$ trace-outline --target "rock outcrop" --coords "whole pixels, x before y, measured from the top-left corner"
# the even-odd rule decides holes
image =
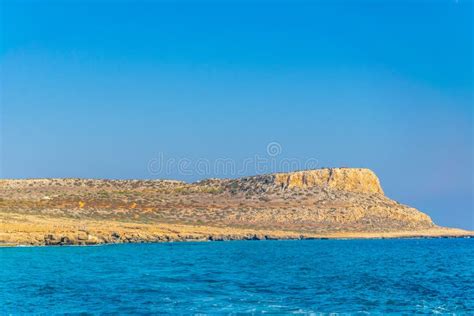
[[[328,168],[324,169],[303,171],[288,173],[279,173],[274,175],[274,180],[277,185],[280,185],[285,188],[299,188],[314,187],[314,186],[351,192],[370,193],[384,194],[380,185],[379,180],[375,174],[370,169],[340,168]]]

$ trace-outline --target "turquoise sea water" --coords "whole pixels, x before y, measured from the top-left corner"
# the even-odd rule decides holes
[[[16,313],[122,313],[127,314],[150,313],[309,313],[355,313],[360,312],[383,313],[474,313],[474,239],[408,239],[404,240],[325,240],[291,241],[245,241],[194,243],[135,244],[89,247],[41,247],[0,249],[0,310],[1,314]]]

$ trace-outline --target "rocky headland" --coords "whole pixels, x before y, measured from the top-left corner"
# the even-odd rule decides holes
[[[474,232],[436,226],[429,216],[411,207],[399,203],[385,196],[377,176],[369,169],[343,168],[326,168],[322,169],[246,177],[237,179],[210,179],[193,183],[165,180],[106,180],[84,179],[48,179],[0,180],[0,245],[79,245],[136,242],[187,241],[255,239],[353,238],[444,237],[474,237]]]

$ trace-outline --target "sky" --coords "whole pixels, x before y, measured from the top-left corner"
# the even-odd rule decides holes
[[[473,156],[473,2],[460,0],[410,1],[113,1],[24,1],[0,0],[0,76],[1,127],[0,178],[76,177],[85,178],[162,178],[192,181],[210,177],[231,177],[292,169],[346,166],[370,168],[378,175],[387,196],[426,212],[437,224],[474,229]],[[234,164],[235,168],[215,168],[219,161]]]

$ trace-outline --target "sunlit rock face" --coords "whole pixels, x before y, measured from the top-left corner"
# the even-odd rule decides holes
[[[378,178],[371,170],[359,168],[328,168],[326,169],[308,170],[289,173],[279,173],[274,175],[274,179],[275,183],[285,188],[292,188],[296,187],[301,188],[314,187],[314,186],[351,192],[368,193],[375,193],[384,194]]]

